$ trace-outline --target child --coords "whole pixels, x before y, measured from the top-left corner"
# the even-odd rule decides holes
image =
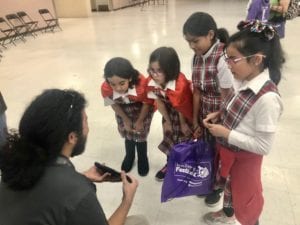
[[[104,76],[106,81],[102,84],[101,89],[102,95],[106,106],[110,105],[115,112],[120,135],[125,138],[125,148],[126,154],[121,166],[121,169],[128,173],[132,168],[135,157],[135,148],[137,148],[138,162],[138,173],[142,176],[146,176],[149,171],[149,166],[147,154],[147,141],[146,141],[149,131],[154,111],[153,100],[147,99],[146,88],[146,78],[135,69],[128,60],[120,57],[116,57],[107,62],[104,69]]]
[[[270,1],[268,0],[249,0],[247,10],[247,15],[246,20],[259,20],[263,22],[267,22],[269,18],[270,8]]]
[[[210,113],[219,110],[220,105],[222,100],[227,94],[232,87],[232,75],[222,55],[224,46],[228,38],[228,32],[224,29],[217,29],[216,23],[210,14],[202,12],[196,12],[188,18],[183,27],[183,34],[190,47],[195,53],[192,64],[193,101],[193,127],[195,134],[198,139],[201,135],[206,139],[214,143],[208,131],[203,127],[202,120]],[[217,185],[218,181],[216,180],[214,191],[206,197],[205,201],[207,205],[212,207],[219,203],[222,191]],[[216,164],[218,164],[218,160],[216,160]]]
[[[270,23],[275,27],[280,38],[284,38],[285,36],[285,30],[286,20],[285,15],[288,9],[290,2],[290,0],[270,0],[270,12],[269,23]]]
[[[258,224],[258,220],[263,208],[263,202],[261,178],[261,168],[263,156],[269,153],[273,141],[278,120],[283,110],[282,103],[276,85],[280,82],[281,76],[281,69],[284,58],[278,36],[272,26],[264,24],[259,21],[241,22],[238,27],[240,31],[230,37],[225,54],[226,60],[235,78],[241,82],[240,87],[226,97],[220,111],[209,114],[203,121],[205,126],[213,136],[217,137],[217,149],[220,156],[221,163],[220,174],[224,181],[226,180],[225,191],[231,192],[233,209],[231,213],[221,210],[217,212],[212,212],[205,215],[204,219],[208,224],[223,223],[229,224],[234,222],[234,217],[233,212],[238,221],[244,225],[251,225]],[[269,70],[264,72],[265,68]]]
[[[180,72],[180,62],[176,51],[170,47],[160,47],[151,53],[149,63],[149,67],[148,71],[151,78],[148,83],[148,97],[155,100],[159,111],[163,117],[162,121],[163,131],[163,140],[158,147],[163,152],[168,156],[173,145],[191,138],[192,136],[192,94],[190,82],[186,79],[185,75]],[[156,175],[156,179],[160,181],[164,179],[166,171],[166,164]]]

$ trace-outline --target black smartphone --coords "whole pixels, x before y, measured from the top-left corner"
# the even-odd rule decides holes
[[[106,172],[110,174],[109,179],[109,181],[114,182],[119,182],[123,181],[121,179],[121,173],[109,167],[104,165],[97,162],[94,163],[94,164],[98,170],[100,170],[99,172],[102,174],[106,173]],[[133,182],[132,181],[130,177],[126,175],[126,178],[129,183]]]

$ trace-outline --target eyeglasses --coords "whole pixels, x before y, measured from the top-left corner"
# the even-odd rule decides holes
[[[262,56],[263,58],[267,56],[259,54],[253,54],[248,56],[240,57],[234,58],[236,57],[229,57],[225,51],[223,54],[223,55],[226,62],[226,63],[231,64],[237,64],[239,62],[244,59],[250,58],[254,56]]]
[[[162,76],[164,74],[162,70],[161,72],[160,68],[159,70],[149,69],[146,71],[152,76]]]

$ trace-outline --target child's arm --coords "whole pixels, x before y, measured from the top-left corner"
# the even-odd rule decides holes
[[[179,112],[179,117],[180,121],[181,131],[185,136],[189,136],[192,132],[192,131],[186,122],[186,120],[182,113]]]
[[[121,107],[117,104],[113,104],[112,106],[111,104],[112,109],[114,110],[117,115],[121,117],[124,123],[124,124],[126,131],[132,131],[132,122],[130,118],[125,114]]]
[[[134,127],[135,131],[139,132],[143,130],[144,128],[143,122],[147,115],[150,109],[151,105],[144,103],[143,104],[141,111],[137,120],[134,124],[133,129]]]
[[[168,130],[169,132],[173,132],[172,127],[172,123],[167,111],[165,104],[158,98],[154,100],[156,101],[158,110],[161,114],[165,120],[163,127],[166,133]]]
[[[280,0],[279,5],[273,5],[271,6],[271,10],[275,11],[279,13],[284,14],[287,12],[290,2],[290,0]]]
[[[193,122],[194,136],[197,138],[201,136],[202,132],[199,124],[199,120],[200,104],[201,94],[199,89],[198,88],[194,88],[193,97]]]

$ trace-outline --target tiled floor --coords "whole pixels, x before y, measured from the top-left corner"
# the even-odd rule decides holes
[[[35,39],[28,37],[26,43],[18,43],[16,47],[11,46],[2,53],[4,57],[0,63],[0,87],[9,107],[7,113],[9,127],[16,127],[23,110],[32,98],[46,88],[73,88],[84,92],[89,102],[88,112],[90,128],[89,139],[85,154],[73,160],[79,170],[87,169],[94,161],[104,162],[113,167],[119,168],[124,154],[123,141],[118,134],[112,110],[103,106],[103,101],[100,96],[99,86],[102,81],[103,67],[107,60],[115,56],[122,56],[128,58],[139,71],[145,74],[149,55],[157,47],[166,45],[175,47],[180,57],[182,65],[182,70],[189,78],[192,53],[182,36],[182,25],[189,15],[195,11],[205,11],[212,14],[220,27],[226,27],[231,33],[235,31],[235,24],[245,16],[246,0],[169,0],[168,6],[163,5],[147,6],[141,11],[139,7],[134,7],[112,12],[94,13],[91,18],[77,19],[60,19],[63,32],[41,34]],[[300,136],[300,91],[299,87],[300,81],[299,73],[300,47],[300,18],[287,22],[287,33],[283,45],[287,54],[287,62],[284,69],[284,78],[279,86],[285,108],[279,127],[275,143],[272,151],[265,159],[263,167],[263,177],[265,200],[265,205],[261,220],[261,225],[300,225],[300,154],[297,141]],[[156,147],[161,139],[160,115],[156,113],[148,140],[151,170],[148,176],[144,178],[139,178],[140,184],[134,204],[131,210],[131,214],[141,213],[147,216],[152,225],[189,225],[204,224],[201,220],[201,215],[211,210],[204,205],[203,200],[196,197],[191,197],[176,199],[164,204],[160,203],[161,184],[154,180],[155,173],[165,162],[165,158]],[[122,194],[120,184],[98,184],[98,196],[107,215],[111,214],[119,202]],[[132,173],[138,177],[135,166]]]

